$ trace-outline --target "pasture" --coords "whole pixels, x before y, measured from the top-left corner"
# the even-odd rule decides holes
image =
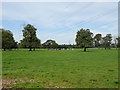
[[[117,88],[118,86],[118,51],[115,49],[106,50],[102,49],[88,49],[87,52],[83,52],[83,49],[67,50],[50,50],[38,49],[35,51],[31,51],[31,52],[26,49],[22,50],[23,49],[19,50],[7,51],[2,51],[2,66],[3,87],[24,88],[74,88]]]

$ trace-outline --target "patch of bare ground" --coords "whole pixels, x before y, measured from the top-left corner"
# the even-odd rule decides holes
[[[17,79],[2,79],[2,88],[12,88],[7,86],[7,85],[12,84],[23,83],[27,82],[31,82],[32,83],[37,81],[38,80],[30,79],[30,80],[26,78],[21,78]]]
[[[25,79],[21,78],[20,78],[18,79],[3,79],[2,82],[3,86],[5,84],[15,84],[19,83],[32,82],[36,82],[38,80],[30,79],[31,80],[24,78]]]
[[[56,86],[53,88],[68,88],[66,87],[62,87]]]

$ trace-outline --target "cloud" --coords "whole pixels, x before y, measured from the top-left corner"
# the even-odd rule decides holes
[[[94,4],[91,6],[89,8],[89,6],[88,3],[72,3],[74,4],[68,3],[13,3],[11,4],[7,3],[3,3],[3,18],[13,20],[24,20],[30,22],[39,23],[43,25],[41,26],[46,26],[48,23],[48,26],[54,26],[55,23],[63,21],[63,20],[67,22],[72,21],[70,22],[82,21],[87,19],[93,17],[93,20],[96,16],[98,19],[101,15],[103,18],[103,16],[106,11],[111,11],[114,7],[116,10],[114,3],[113,5],[108,3],[108,4],[103,3],[103,5],[98,3]],[[103,11],[104,7],[106,7],[109,6],[109,8],[108,8]],[[107,21],[110,19],[107,19],[103,21]],[[83,8],[85,7],[88,7],[87,9]],[[112,19],[115,17],[109,17]],[[90,4],[92,4],[91,2]],[[66,9],[67,7],[67,11]],[[105,6],[106,5],[108,6]]]
[[[112,23],[119,18],[117,18],[117,3],[102,3],[89,2],[85,3],[83,2],[79,3],[73,2],[72,3],[68,2],[46,2],[48,3],[43,2],[39,3],[22,2],[20,3],[3,3],[3,14],[2,12],[3,18],[4,26],[11,26],[5,22],[9,22],[7,21],[17,23],[19,24],[18,21],[21,21],[21,23],[25,23],[25,24],[29,23],[34,25],[37,29],[38,27],[38,37],[41,38],[42,42],[45,40],[52,38],[57,40],[60,43],[65,42],[63,43],[68,43],[69,40],[71,43],[75,43],[74,40],[76,31],[80,29],[81,28],[89,28],[94,29],[95,34],[96,33],[99,32],[103,34],[108,33],[106,32],[113,33],[114,31],[112,30],[116,29],[113,27],[116,27],[116,23]],[[16,34],[15,37],[17,41],[19,38]],[[113,24],[111,26],[106,24],[111,23]],[[19,29],[14,28],[14,31]],[[103,30],[104,28],[106,31],[105,33]],[[114,35],[117,32],[115,31]],[[11,30],[13,29],[12,27]],[[18,32],[13,32],[16,33]]]
[[[118,2],[120,0],[33,0],[35,1],[31,0],[5,0],[2,2]]]

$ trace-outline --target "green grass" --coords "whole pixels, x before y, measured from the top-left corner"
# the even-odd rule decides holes
[[[4,82],[3,86],[6,87],[15,87],[38,88],[48,87],[51,88],[57,87],[64,88],[64,87],[69,88],[117,88],[118,86],[118,51],[115,49],[108,50],[100,49],[88,49],[88,52],[83,52],[82,48],[81,50],[48,50],[38,50],[30,52],[31,51],[24,50],[4,51],[2,52],[3,62],[2,60],[3,66],[3,80],[10,82],[9,84]],[[34,81],[29,81],[32,80]]]

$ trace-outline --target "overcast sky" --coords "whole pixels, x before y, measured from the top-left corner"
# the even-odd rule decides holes
[[[119,0],[0,0],[3,2],[119,2]]]
[[[57,41],[57,43],[62,44],[75,44],[75,40],[76,32],[82,28],[89,29],[95,34],[100,33],[104,36],[107,34],[111,33],[113,36],[113,37],[117,37],[118,31],[118,24],[117,26],[118,20],[118,3],[116,2],[70,2],[18,2],[5,2],[3,3],[2,4],[2,23],[0,27],[1,27],[5,29],[10,30],[13,32],[15,40],[18,41],[22,39],[23,38],[22,35],[23,26],[29,23],[30,24],[34,25],[37,29],[37,37],[41,39],[42,43],[49,39],[52,39]]]

